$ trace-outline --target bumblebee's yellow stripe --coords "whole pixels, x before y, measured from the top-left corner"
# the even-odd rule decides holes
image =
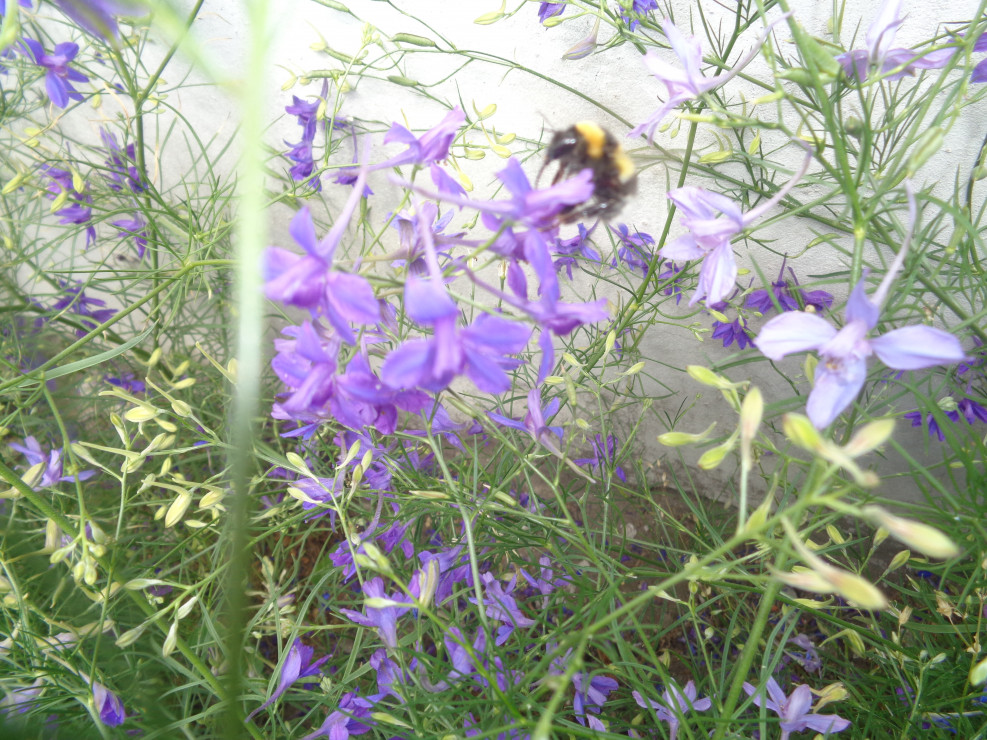
[[[606,133],[597,123],[585,121],[576,123],[574,127],[583,137],[587,145],[587,155],[593,159],[598,159],[602,158],[606,137]]]

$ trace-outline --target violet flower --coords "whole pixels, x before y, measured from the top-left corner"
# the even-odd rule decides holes
[[[466,119],[464,112],[457,106],[446,114],[440,123],[426,132],[421,137],[417,137],[401,125],[394,123],[384,138],[384,144],[401,143],[408,147],[405,152],[374,167],[378,169],[406,164],[424,165],[440,161],[447,157],[452,142]]]
[[[538,13],[539,21],[543,24],[548,18],[559,16],[563,14],[567,7],[568,3],[546,2],[541,2],[539,6]]]
[[[63,475],[62,450],[52,450],[48,452],[44,452],[36,438],[28,435],[24,440],[24,444],[11,443],[7,446],[24,455],[29,469],[40,465],[40,475],[32,484],[33,490],[39,490],[53,486],[61,482],[71,482],[87,480],[95,475],[96,471],[91,470],[81,471],[74,475]]]
[[[42,45],[36,40],[24,38],[23,42],[28,48],[36,64],[46,69],[46,90],[50,99],[56,107],[64,109],[68,104],[69,99],[80,101],[84,100],[84,96],[73,87],[72,82],[87,82],[89,78],[68,66],[78,53],[79,47],[76,43],[64,42],[57,44],[51,54],[46,53]]]
[[[104,300],[90,297],[85,294],[82,284],[61,282],[64,294],[51,306],[50,310],[56,312],[68,312],[78,317],[82,328],[76,330],[76,335],[80,337],[85,336],[87,331],[91,331],[115,315],[116,309],[105,308],[106,304]]]
[[[653,257],[651,249],[655,243],[654,238],[649,234],[642,232],[635,232],[631,235],[626,224],[621,224],[611,231],[617,235],[619,244],[616,254],[611,263],[611,267],[617,267],[618,261],[624,263],[632,270],[640,270],[643,277],[647,274],[648,267]]]
[[[774,24],[785,18],[787,14],[769,24],[750,52],[733,66],[730,71],[708,78],[702,75],[700,68],[702,61],[702,50],[698,39],[684,34],[666,17],[661,24],[666,37],[682,65],[681,69],[662,61],[657,52],[650,50],[645,56],[644,61],[650,72],[667,87],[668,99],[653,115],[632,130],[628,136],[638,136],[646,132],[649,144],[653,141],[655,130],[670,111],[683,103],[696,98],[728,81],[752,60],[757,54]],[[635,0],[636,7],[640,0]]]
[[[370,731],[371,704],[353,692],[349,692],[342,697],[336,709],[329,714],[324,722],[316,731],[305,736],[302,740],[312,740],[323,737],[333,740],[345,740],[354,735],[364,734]]]
[[[868,339],[867,335],[877,324],[881,306],[906,254],[916,219],[916,206],[911,190],[907,187],[910,219],[909,233],[871,301],[865,293],[863,278],[855,287],[847,303],[845,324],[839,331],[817,314],[799,311],[782,314],[767,322],[754,342],[755,346],[770,359],[777,361],[792,353],[814,349],[819,352],[820,357],[807,406],[807,413],[814,426],[821,429],[830,425],[854,400],[864,385],[867,373],[867,358],[874,353],[889,367],[899,370],[914,370],[962,361],[965,356],[961,344],[953,335],[933,327],[915,325],[893,330],[879,337]]]
[[[644,698],[638,691],[632,691],[632,696],[640,707],[652,709],[660,720],[667,722],[669,726],[669,740],[675,740],[682,717],[691,710],[696,711],[704,711],[712,707],[712,701],[708,697],[697,700],[697,692],[694,682],[690,680],[682,690],[672,684],[663,693],[661,700],[652,700]]]
[[[278,687],[264,703],[247,716],[248,721],[259,712],[272,704],[295,682],[306,679],[310,682],[314,681],[320,673],[320,667],[329,659],[328,655],[312,662],[313,648],[306,646],[300,639],[295,638],[281,667]]]
[[[521,422],[492,412],[487,412],[488,416],[500,425],[509,427],[528,432],[535,441],[557,454],[561,454],[555,442],[550,435],[554,434],[561,441],[564,433],[561,426],[550,426],[546,424],[545,418],[555,416],[561,403],[558,398],[553,398],[546,407],[542,410],[539,390],[535,388],[528,393],[528,411]]]
[[[533,626],[536,622],[532,619],[525,616],[518,606],[513,594],[517,584],[517,574],[514,575],[509,583],[505,585],[490,572],[481,575],[483,586],[483,604],[487,618],[501,622],[502,626],[498,628],[495,644],[503,645],[516,628],[525,628]],[[474,604],[480,604],[475,597],[470,597],[469,601]]]
[[[121,0],[54,0],[64,14],[77,23],[84,30],[97,37],[107,41],[119,37],[119,29],[114,15],[125,15],[137,13],[143,15],[139,5]]]
[[[92,687],[94,704],[101,722],[108,726],[119,726],[126,720],[126,714],[122,702],[118,697],[99,682],[94,682]]]
[[[775,301],[782,311],[811,310],[821,314],[832,306],[834,296],[823,290],[806,291],[802,289],[794,272],[791,267],[787,268],[791,275],[792,283],[784,279],[787,257],[783,262],[777,280],[771,284],[770,290],[761,289],[750,292],[745,302],[745,306],[764,314],[775,308]]]
[[[898,28],[904,20],[900,16],[902,0],[884,0],[866,34],[867,49],[849,51],[837,56],[836,60],[842,65],[847,76],[861,82],[867,79],[869,68],[876,67],[884,74],[904,65],[899,71],[886,76],[887,80],[896,80],[908,75],[914,75],[916,69],[939,69],[947,65],[957,49],[946,49],[925,53],[902,48],[891,48]]]
[[[742,316],[738,316],[734,321],[726,323],[717,321],[713,322],[712,338],[721,340],[724,348],[730,347],[735,341],[739,350],[743,350],[752,344],[752,339],[748,332],[746,319]]]
[[[112,225],[118,228],[118,236],[133,237],[137,250],[137,258],[142,260],[145,253],[147,245],[147,237],[146,224],[139,213],[135,213],[131,219],[123,219],[111,222]]]
[[[270,247],[265,251],[266,294],[270,299],[308,309],[315,316],[324,315],[346,344],[355,344],[355,335],[349,323],[374,324],[380,320],[380,306],[368,281],[361,276],[333,270],[333,257],[344,230],[355,209],[362,187],[357,187],[353,192],[329,234],[319,242],[308,206],[298,212],[291,222],[289,229],[295,241],[304,248],[306,255],[302,256],[278,247]]]
[[[564,240],[557,236],[550,250],[553,254],[562,255],[554,260],[553,264],[557,273],[564,269],[569,280],[573,279],[572,268],[578,265],[574,255],[578,255],[588,260],[601,262],[600,254],[591,246],[588,229],[581,223],[577,226],[578,232],[575,236]]]
[[[412,600],[403,593],[389,595],[385,592],[383,579],[379,576],[363,583],[363,592],[366,598],[371,599],[387,600],[394,605],[376,607],[367,605],[365,609],[365,614],[349,609],[338,609],[341,613],[353,622],[364,626],[376,628],[379,635],[387,647],[393,649],[397,647],[397,619],[411,610],[414,606]],[[417,597],[417,581],[410,587],[413,594]]]
[[[840,732],[850,726],[851,722],[836,715],[828,715],[809,713],[812,703],[812,693],[808,684],[802,684],[795,688],[790,697],[786,695],[774,677],[769,677],[766,684],[768,698],[764,698],[759,689],[746,681],[743,685],[744,691],[753,698],[753,702],[760,707],[765,707],[775,712],[781,719],[781,740],[787,740],[792,732],[800,732],[807,729],[826,734]]]
[[[627,482],[626,473],[621,467],[615,465],[617,438],[613,435],[607,435],[605,444],[601,434],[596,434],[592,442],[592,457],[573,459],[573,464],[580,466],[587,466],[603,470],[604,465],[614,465],[614,473],[618,479],[625,483]]]
[[[781,201],[805,174],[811,161],[811,152],[805,158],[801,167],[788,182],[783,185],[773,197],[745,214],[738,204],[723,195],[688,185],[668,192],[667,196],[683,213],[682,222],[689,232],[663,247],[660,253],[663,258],[675,261],[702,259],[697,288],[690,301],[691,306],[704,297],[708,305],[722,302],[733,289],[738,272],[731,241],[737,235]]]
[[[648,14],[649,12],[658,8],[658,4],[657,0],[633,0],[631,8],[627,10],[624,5],[620,5],[620,14],[623,21],[628,24],[629,30],[634,31],[639,25],[641,21],[637,18],[632,18],[631,15],[642,17]]]
[[[105,161],[108,171],[107,177],[109,188],[115,191],[120,191],[126,188],[135,194],[145,191],[145,181],[136,165],[137,161],[135,143],[128,143],[125,149],[120,146],[115,135],[105,127],[100,127],[100,135],[104,148],[108,155]]]

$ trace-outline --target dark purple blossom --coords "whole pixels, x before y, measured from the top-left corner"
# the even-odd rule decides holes
[[[65,109],[70,99],[78,101],[84,100],[84,96],[75,89],[72,82],[88,82],[88,77],[68,66],[78,53],[79,47],[76,43],[64,42],[57,44],[51,54],[45,52],[43,46],[36,40],[24,38],[23,42],[27,47],[36,64],[46,69],[46,90],[54,106]]]
[[[558,411],[560,404],[558,397],[551,400],[546,407],[542,409],[539,389],[535,388],[528,393],[528,410],[522,422],[491,412],[487,412],[488,416],[501,425],[528,432],[534,440],[557,454],[561,454],[551,435],[553,434],[561,441],[564,433],[562,427],[556,426],[548,426],[545,419],[554,416]]]
[[[292,685],[297,681],[312,682],[320,675],[320,667],[328,660],[329,655],[312,662],[313,648],[307,646],[297,637],[292,644],[282,665],[277,688],[263,704],[248,715],[248,721],[259,712],[272,704]]]
[[[608,435],[605,444],[601,434],[596,434],[592,442],[592,457],[574,459],[573,464],[601,469],[605,466],[614,466],[614,473],[622,482],[627,483],[626,475],[621,466],[615,466],[617,438],[613,435]]]
[[[100,721],[107,726],[118,726],[124,723],[126,715],[122,702],[118,697],[99,682],[94,682],[92,688],[94,702]]]
[[[553,263],[557,273],[564,269],[569,280],[573,279],[572,267],[578,266],[575,254],[595,262],[601,262],[600,254],[591,246],[589,239],[589,233],[584,225],[580,222],[577,235],[565,240],[557,237],[549,250],[554,254],[560,255]]]
[[[764,314],[776,306],[772,296],[783,311],[812,310],[818,313],[822,313],[833,305],[833,296],[827,292],[822,290],[806,291],[802,289],[792,268],[787,266],[788,271],[791,275],[791,283],[783,277],[786,266],[784,260],[777,280],[771,284],[771,290],[760,289],[752,292],[746,298],[745,306]]]
[[[47,197],[55,202],[53,207],[58,207],[54,214],[60,217],[60,223],[69,224],[86,225],[86,246],[87,250],[96,240],[96,231],[92,219],[92,198],[88,192],[89,188],[79,177],[71,172],[44,164],[41,169],[43,174],[51,180],[46,187],[48,193]]]
[[[745,682],[743,687],[748,696],[752,696],[755,704],[759,707],[763,706],[775,712],[781,719],[781,740],[787,740],[791,733],[809,730],[826,734],[840,732],[850,726],[851,722],[836,715],[826,715],[811,713],[812,695],[810,687],[804,683],[795,688],[790,697],[786,695],[775,679],[771,676],[766,683],[767,698],[752,684]]]
[[[126,188],[135,194],[143,192],[145,188],[145,182],[137,166],[135,143],[129,143],[125,148],[121,148],[114,134],[104,127],[99,130],[103,146],[108,155],[106,160],[108,185],[113,191],[120,191]]]
[[[483,573],[481,577],[484,597],[482,601],[487,617],[502,623],[497,632],[496,645],[503,645],[516,628],[526,628],[534,625],[536,621],[525,616],[518,606],[513,595],[517,584],[517,574],[513,576],[509,583],[505,585],[491,573]],[[474,596],[468,600],[474,604],[480,604]]]
[[[133,237],[137,250],[137,258],[142,260],[145,253],[147,245],[147,237],[146,224],[140,214],[134,214],[132,218],[128,219],[123,219],[111,222],[111,224],[119,229],[118,236],[129,237]]]
[[[748,332],[746,319],[742,316],[738,316],[733,322],[726,322],[714,321],[712,325],[713,329],[711,337],[722,341],[725,348],[730,346],[736,341],[738,349],[741,351],[752,344],[752,338]]]
[[[639,232],[629,233],[628,227],[624,224],[619,224],[615,230],[610,230],[618,236],[619,243],[616,254],[611,263],[611,267],[616,267],[619,261],[624,263],[632,270],[640,270],[643,277],[647,274],[648,267],[653,257],[652,248],[656,242],[653,237],[647,233]]]
[[[80,317],[79,322],[83,328],[77,330],[76,334],[81,337],[109,319],[116,314],[116,309],[104,308],[107,304],[102,299],[92,298],[85,294],[83,286],[79,283],[71,284],[62,282],[64,295],[51,306],[50,310],[54,312],[67,312],[76,316]]]

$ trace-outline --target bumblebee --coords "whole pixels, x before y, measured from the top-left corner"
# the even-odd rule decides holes
[[[636,172],[633,164],[615,137],[596,123],[583,121],[554,134],[546,150],[543,170],[557,161],[559,166],[552,181],[553,185],[586,169],[592,170],[594,189],[591,199],[582,204],[569,206],[560,213],[560,222],[570,223],[578,220],[596,218],[607,220],[615,216],[621,208],[626,197],[636,192]]]

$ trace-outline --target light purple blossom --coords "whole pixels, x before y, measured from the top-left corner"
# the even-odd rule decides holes
[[[840,732],[850,726],[851,722],[836,715],[827,715],[811,713],[812,695],[810,687],[806,684],[802,684],[795,688],[790,697],[785,694],[776,680],[772,677],[767,680],[766,687],[768,698],[764,698],[760,690],[746,681],[743,685],[745,692],[752,697],[755,704],[759,707],[763,706],[775,712],[781,719],[781,740],[787,740],[791,733],[809,730],[826,734]]]
[[[97,37],[107,40],[119,37],[119,31],[115,15],[143,15],[147,12],[142,10],[139,4],[117,0],[54,0],[64,14],[73,20],[83,29]]]
[[[350,323],[374,324],[380,320],[380,306],[368,281],[361,276],[333,270],[333,257],[347,223],[351,217],[362,188],[358,187],[353,192],[329,234],[319,242],[308,207],[304,207],[293,219],[289,229],[295,241],[305,250],[306,254],[301,256],[279,247],[269,247],[265,252],[266,294],[270,299],[308,309],[315,316],[323,315],[347,344],[355,344],[356,339]]]
[[[377,169],[407,164],[425,165],[443,160],[448,156],[448,151],[460,128],[466,121],[464,112],[457,106],[446,114],[441,122],[418,138],[402,125],[394,123],[384,138],[384,144],[401,143],[408,147],[404,152],[375,167]]]
[[[633,0],[632,7],[628,10],[621,4],[620,16],[628,25],[630,30],[634,31],[639,25],[641,21],[637,18],[631,16],[643,16],[658,8],[658,4],[657,0]]]
[[[644,61],[650,72],[667,87],[668,99],[653,115],[632,130],[628,136],[638,136],[646,133],[649,143],[653,140],[655,131],[667,114],[683,103],[696,98],[728,81],[755,57],[774,24],[788,16],[783,16],[770,23],[751,51],[727,72],[711,77],[705,77],[700,70],[702,63],[702,51],[698,38],[684,35],[667,17],[662,22],[662,29],[673,51],[681,63],[681,68],[663,61],[657,52],[650,50],[645,56]],[[641,0],[635,0],[636,8]]]
[[[535,625],[535,620],[525,616],[518,606],[514,597],[514,593],[517,583],[516,573],[506,585],[496,578],[493,574],[488,572],[481,576],[483,587],[483,604],[487,618],[503,623],[497,630],[496,645],[502,645],[516,628],[526,628]],[[474,604],[478,604],[476,597],[472,597],[468,600]]]
[[[660,253],[663,258],[675,261],[702,260],[697,288],[690,301],[691,306],[704,297],[708,305],[722,302],[733,289],[738,272],[731,242],[733,238],[781,201],[806,172],[811,161],[811,154],[807,154],[799,171],[770,199],[745,214],[738,204],[723,195],[692,186],[687,186],[667,192],[667,196],[683,213],[681,221],[689,231],[661,249]]]
[[[553,398],[543,410],[541,404],[540,391],[536,388],[528,392],[528,411],[521,422],[492,412],[487,412],[488,416],[501,425],[528,432],[534,440],[557,454],[561,454],[555,441],[550,435],[554,434],[560,441],[563,437],[563,429],[559,426],[548,426],[545,419],[556,414],[560,405],[559,398]]]
[[[78,53],[79,45],[69,42],[63,42],[56,45],[52,53],[46,53],[42,45],[36,40],[24,38],[23,42],[27,47],[36,64],[46,69],[46,91],[54,106],[65,109],[70,99],[78,101],[84,100],[84,96],[75,89],[72,82],[87,82],[89,78],[68,65]]]
[[[363,583],[363,594],[368,598],[387,599],[396,605],[378,607],[370,606],[365,606],[365,614],[349,609],[338,610],[349,619],[357,624],[376,628],[379,635],[387,647],[393,649],[397,647],[397,620],[413,608],[413,601],[403,593],[398,593],[390,595],[385,592],[383,579],[379,576]],[[417,578],[411,587],[412,593],[417,597]],[[407,604],[407,606],[400,606],[396,604]]]
[[[876,326],[880,308],[866,296],[862,279],[853,290],[846,308],[846,323],[839,331],[819,315],[805,312],[786,313],[769,320],[753,343],[764,355],[776,361],[792,353],[810,350],[818,350],[820,357],[807,406],[808,417],[817,428],[826,428],[852,403],[864,385],[867,373],[867,358],[874,353],[889,367],[899,370],[915,370],[962,361],[965,354],[958,340],[950,334],[937,328],[919,325],[903,327],[869,340],[867,334]]]
[[[867,48],[849,51],[837,56],[837,61],[842,65],[847,76],[862,82],[867,79],[869,67],[876,67],[884,74],[904,65],[897,73],[887,75],[886,79],[891,80],[899,79],[907,75],[914,75],[917,69],[937,69],[945,67],[956,53],[956,48],[948,48],[925,53],[903,48],[891,48],[898,29],[904,20],[900,15],[902,0],[884,0],[866,35]]]
[[[644,277],[647,273],[648,267],[653,257],[652,247],[656,244],[654,238],[649,234],[642,232],[630,233],[626,224],[619,224],[615,229],[610,229],[618,238],[618,245],[616,254],[611,263],[611,267],[617,267],[618,261],[624,263],[632,270],[639,270]]]
[[[690,680],[682,690],[672,684],[663,693],[661,700],[652,700],[644,698],[639,692],[633,691],[632,696],[640,707],[652,709],[660,720],[667,722],[669,726],[669,740],[675,740],[682,717],[690,711],[704,711],[712,707],[712,701],[708,697],[697,700],[697,692],[694,682]]]
[[[567,3],[546,2],[541,2],[538,11],[539,20],[542,24],[549,18],[562,15],[565,11],[567,7]]]

